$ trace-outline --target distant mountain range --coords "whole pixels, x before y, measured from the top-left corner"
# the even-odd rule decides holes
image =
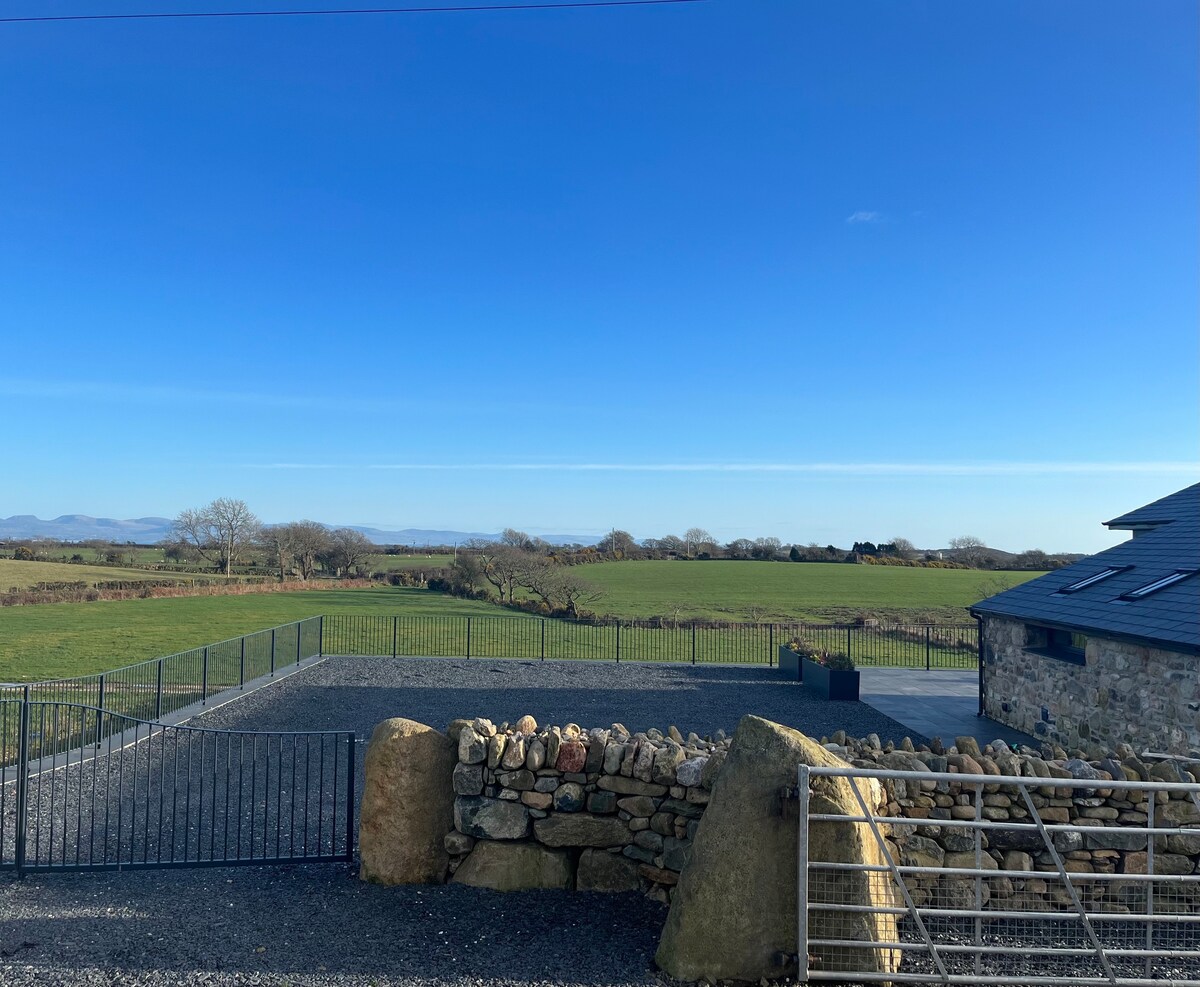
[[[132,542],[150,545],[169,536],[173,521],[163,517],[145,517],[133,519],[100,518],[79,514],[70,514],[47,520],[31,515],[17,515],[0,520],[0,540],[45,538],[63,541],[84,541],[98,539],[116,543]],[[347,526],[360,531],[377,544],[434,545],[460,544],[472,538],[496,540],[499,533],[488,533],[419,529],[386,530],[362,525],[326,525],[331,528]],[[541,535],[550,544],[595,544],[597,536],[574,535]]]

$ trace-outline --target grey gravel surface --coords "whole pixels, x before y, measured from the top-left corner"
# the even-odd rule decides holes
[[[0,884],[0,984],[294,984],[298,985],[435,984],[658,984],[651,962],[666,909],[640,896],[614,896],[547,891],[505,895],[457,886],[392,889],[364,885],[343,865],[280,866],[39,875]],[[742,714],[757,713],[817,736],[841,729],[860,737],[870,732],[898,740],[905,732],[898,723],[859,703],[824,703],[769,668],[505,660],[333,658],[192,719],[189,726],[243,730],[352,730],[365,740],[380,719],[401,715],[441,728],[457,716],[487,716],[499,722],[531,713],[540,722],[592,726],[621,721],[633,731],[673,724],[686,733],[732,732]],[[115,755],[126,764],[149,764],[154,741]],[[59,787],[64,819],[75,814],[76,785]],[[209,833],[209,824],[199,817],[185,831]]]
[[[393,888],[362,884],[345,865],[310,865],[65,875],[31,875],[21,882],[6,877],[0,885],[0,983],[7,985],[109,985],[244,984],[358,987],[368,985],[657,985],[651,962],[666,909],[638,895],[537,892],[497,893],[453,885]]]
[[[380,720],[401,715],[442,729],[455,717],[485,716],[499,722],[530,714],[542,724],[576,723],[586,728],[620,722],[632,731],[671,726],[703,736],[721,729],[731,733],[744,713],[755,713],[818,737],[841,729],[859,738],[875,731],[884,740],[911,735],[900,723],[859,702],[824,702],[771,667],[525,660],[334,657],[192,720],[195,725],[241,729],[286,730],[351,729],[365,738]]]

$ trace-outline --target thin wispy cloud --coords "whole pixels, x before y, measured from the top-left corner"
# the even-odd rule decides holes
[[[244,468],[260,470],[404,471],[421,472],[450,471],[491,471],[565,473],[582,472],[645,473],[759,473],[900,476],[1024,476],[1047,475],[1105,475],[1138,474],[1200,476],[1200,462],[991,462],[969,463],[642,463],[386,463],[352,464],[278,462],[272,463],[246,464]]]
[[[859,210],[854,212],[846,218],[845,222],[849,224],[878,223],[883,219],[882,214],[876,211]]]

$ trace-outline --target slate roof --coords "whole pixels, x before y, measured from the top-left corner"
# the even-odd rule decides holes
[[[1200,510],[1200,482],[1104,523],[1109,528],[1122,529],[1147,526],[1152,526],[1190,516],[1194,518]]]
[[[1115,527],[1134,526],[1144,530],[1138,536],[1105,551],[981,601],[971,608],[972,614],[1006,616],[1034,623],[1200,654],[1200,572],[1137,600],[1121,600],[1121,596],[1181,569],[1200,569],[1200,484],[1194,485],[1107,523]],[[1061,590],[1107,568],[1129,567],[1076,592],[1065,593]]]

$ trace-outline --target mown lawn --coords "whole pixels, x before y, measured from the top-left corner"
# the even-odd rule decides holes
[[[23,681],[95,673],[320,614],[350,613],[461,616],[507,613],[485,603],[459,600],[417,589],[387,587],[349,590],[319,590],[284,593],[193,597],[43,605],[0,608],[0,681]]]

